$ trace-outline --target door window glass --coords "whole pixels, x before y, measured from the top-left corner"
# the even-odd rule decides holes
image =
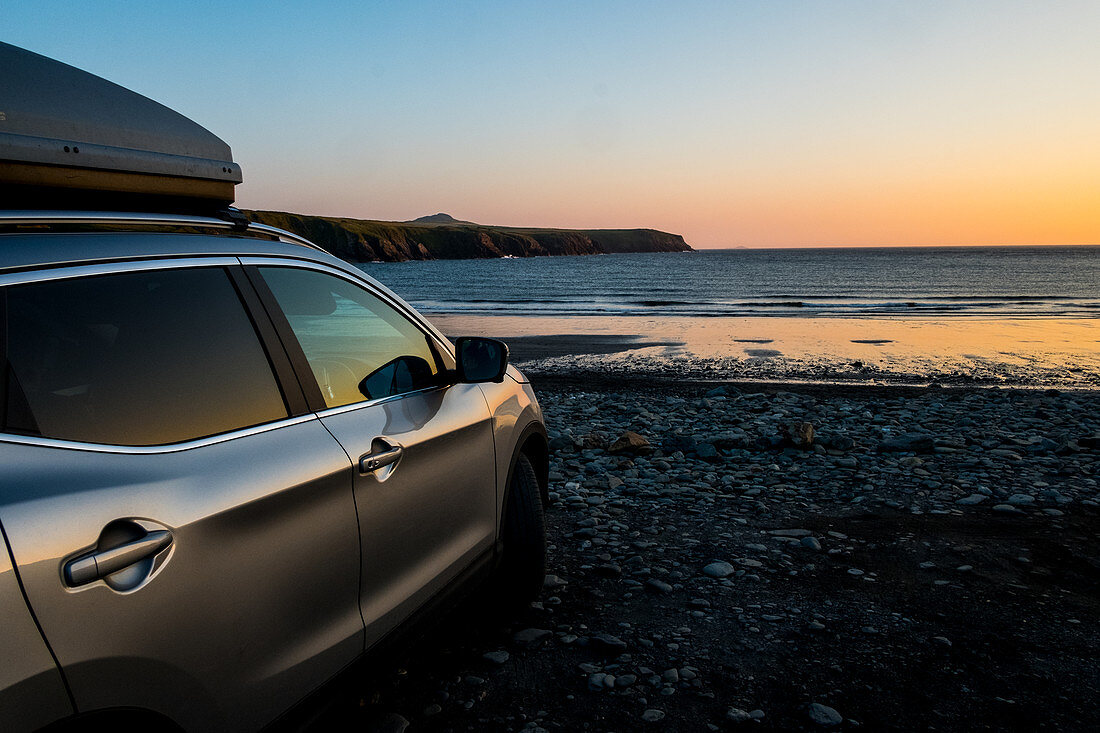
[[[439,368],[426,334],[400,313],[369,292],[343,279],[316,271],[282,267],[264,267],[260,271],[286,316],[305,354],[328,408],[394,395],[431,386]]]
[[[5,430],[78,441],[132,446],[176,443],[286,418],[288,413],[262,345],[226,270],[217,267],[132,272],[10,286],[1,295],[6,296],[7,363],[0,386],[0,412]]]

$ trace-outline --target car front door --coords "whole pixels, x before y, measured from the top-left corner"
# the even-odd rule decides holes
[[[286,356],[262,345],[275,337],[269,322],[252,322],[244,303],[256,299],[234,258],[140,269],[123,264],[70,270],[61,279],[22,283],[0,278],[0,333],[7,331],[0,363],[0,466],[0,515],[28,600],[70,686],[78,711],[129,706],[157,711],[190,730],[256,730],[356,658],[363,648],[363,629],[358,604],[359,546],[350,461],[323,425],[272,373],[290,370]]]
[[[279,311],[273,319],[300,354],[296,357],[324,426],[338,439],[355,466],[355,492],[363,551],[361,601],[369,647],[466,570],[491,557],[495,535],[495,459],[491,414],[477,384],[444,384],[438,375],[447,365],[441,344],[387,298],[334,271],[261,264],[251,271],[263,296]]]

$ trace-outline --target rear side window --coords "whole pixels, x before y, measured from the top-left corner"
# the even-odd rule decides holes
[[[11,286],[0,291],[5,301],[6,360],[0,394],[4,431],[75,441],[134,446],[166,444],[191,440],[284,418],[289,415],[263,347],[228,273],[218,267],[123,273]]]

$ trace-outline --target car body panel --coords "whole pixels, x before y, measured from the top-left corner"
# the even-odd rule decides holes
[[[478,385],[460,384],[412,393],[364,407],[339,408],[322,414],[321,420],[358,465],[360,457],[380,449],[379,439],[403,451],[397,463],[372,472],[356,471],[355,490],[362,544],[362,581],[361,602],[366,628],[366,645],[371,647],[480,557],[492,551],[496,534],[495,451],[491,417]]]
[[[524,433],[532,425],[539,426],[539,433],[543,435],[541,409],[529,384],[518,384],[506,376],[502,383],[484,383],[480,386],[493,417],[494,439],[498,448],[496,460],[498,482],[496,515],[498,527],[502,517],[506,490],[520,439],[526,437]]]
[[[28,730],[42,726],[74,712],[59,671],[28,609],[6,546],[0,548],[0,659],[0,717],[5,729]]]
[[[358,603],[359,544],[348,457],[317,418],[299,419],[194,448],[112,452],[34,445],[32,439],[0,443],[0,462],[6,469],[0,496],[0,513],[30,601],[67,677],[79,711],[129,705],[163,713],[188,729],[258,728],[354,659],[362,651],[363,633]],[[119,518],[152,522],[172,532],[173,540],[149,580],[123,593],[98,580],[74,589],[63,578],[64,563],[92,547],[105,526]]]

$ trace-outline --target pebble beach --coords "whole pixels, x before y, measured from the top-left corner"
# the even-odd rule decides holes
[[[1100,723],[1094,702],[1100,690],[1100,416],[1100,391],[808,383],[714,382],[699,374],[656,380],[651,373],[530,370],[549,426],[552,450],[548,573],[541,601],[507,624],[479,622],[479,612],[458,612],[355,691],[344,709],[357,729],[466,731],[801,730],[1095,730]]]

